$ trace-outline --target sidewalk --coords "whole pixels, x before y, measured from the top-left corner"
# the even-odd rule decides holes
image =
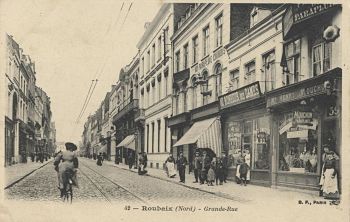
[[[6,167],[4,168],[5,176],[5,181],[4,186],[5,184],[5,189],[12,186],[13,185],[29,175],[35,171],[52,162],[53,159],[49,159],[48,161],[44,161],[43,163],[39,162],[33,162],[29,161],[26,163],[20,163]]]
[[[275,189],[267,187],[260,186],[248,184],[247,186],[242,186],[233,181],[229,181],[223,185],[215,186],[209,186],[205,184],[201,185],[198,183],[193,183],[194,179],[194,174],[186,174],[186,183],[180,183],[178,175],[174,178],[168,178],[164,170],[151,168],[147,168],[147,172],[146,176],[148,176],[156,178],[174,183],[193,189],[199,190],[210,193],[229,199],[236,201],[249,203],[252,202],[266,201],[271,202],[281,202],[281,200],[285,200],[289,202],[298,203],[299,200],[306,201],[304,200],[315,201],[324,201],[323,197],[319,197],[317,191],[312,191],[299,189],[287,188],[281,188]],[[102,163],[109,165],[120,168],[120,169],[129,170],[128,166],[123,164],[116,165],[115,163],[109,161],[105,161]],[[137,169],[132,168],[130,171],[137,173]]]

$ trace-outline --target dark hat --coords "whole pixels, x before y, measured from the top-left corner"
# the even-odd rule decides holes
[[[73,151],[77,150],[77,147],[74,143],[68,142],[64,144],[66,145],[65,146],[67,150],[72,150]]]

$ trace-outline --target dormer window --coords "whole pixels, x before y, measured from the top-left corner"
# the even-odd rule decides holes
[[[258,8],[254,8],[251,13],[251,23],[250,27],[252,27],[258,23]]]

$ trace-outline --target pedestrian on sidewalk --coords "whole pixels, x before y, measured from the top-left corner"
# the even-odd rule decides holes
[[[219,181],[219,185],[223,185],[224,178],[224,174],[223,163],[221,158],[217,158],[215,164],[215,178],[216,184],[217,186]]]
[[[243,164],[242,162],[239,169],[241,184],[242,185],[244,184],[245,187],[247,184],[247,174],[249,170],[249,168],[250,168],[248,164],[247,164],[245,159],[243,159]]]
[[[208,156],[206,151],[203,151],[202,164],[201,169],[200,184],[204,184],[204,180],[207,183],[208,182],[207,177],[208,171],[210,167],[211,161],[209,156]]]
[[[322,170],[321,180],[320,182],[322,193],[325,199],[331,199],[335,200],[339,199],[338,181],[337,176],[336,162],[337,160],[335,155],[334,152],[329,150],[326,154],[325,161]]]
[[[98,166],[102,166],[103,158],[100,152],[99,155],[97,157],[97,162],[96,163]]]
[[[201,162],[202,158],[199,155],[199,151],[196,151],[195,154],[194,162],[193,167],[194,165],[194,171],[195,181],[192,183],[198,183],[199,178],[201,169]]]
[[[226,153],[223,152],[222,155],[221,161],[222,165],[223,175],[223,182],[227,183],[228,167],[228,156],[227,158]]]
[[[148,161],[147,154],[148,153],[144,152],[143,152],[142,156],[143,154],[144,164],[144,171],[147,167]]]
[[[251,158],[250,151],[249,149],[245,149],[244,156],[245,163],[249,166],[249,168],[247,174],[247,179],[246,179],[249,183],[250,179],[250,166]]]
[[[208,186],[213,186],[213,182],[215,181],[216,174],[215,176],[215,170],[216,158],[213,158],[212,163],[211,161],[210,167],[208,171],[208,179],[207,177],[208,182]]]
[[[129,169],[132,169],[132,167],[134,163],[134,156],[132,152],[129,152],[128,155],[128,161]]]
[[[139,175],[143,175],[147,173],[147,171],[145,170],[147,162],[147,156],[144,152],[140,152],[139,155],[139,160],[138,158],[139,163],[138,172]]]
[[[180,178],[180,182],[185,183],[185,172],[186,168],[187,160],[183,155],[183,152],[180,152],[180,155],[177,161],[177,165],[179,173]]]
[[[175,164],[175,160],[172,153],[171,152],[165,162],[166,169],[167,175],[168,177],[173,178],[176,176]]]
[[[244,162],[244,158],[242,154],[241,155],[241,151],[238,151],[237,163],[236,168],[236,180],[237,184],[241,183],[240,174],[240,167],[243,162]]]

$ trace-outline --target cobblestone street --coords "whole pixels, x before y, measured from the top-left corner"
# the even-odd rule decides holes
[[[144,203],[153,204],[165,201],[170,202],[193,203],[218,202],[233,202],[233,201],[208,193],[169,182],[146,176],[140,176],[135,173],[105,164],[99,168],[93,161],[81,158],[78,174],[79,184],[80,187],[74,189],[74,202],[78,202],[90,200],[93,201],[105,201],[115,203]],[[6,189],[6,195],[8,199],[17,200],[32,200],[55,201],[61,201],[59,197],[59,191],[57,187],[57,175],[53,168],[52,164],[48,164],[27,177],[10,188]]]

